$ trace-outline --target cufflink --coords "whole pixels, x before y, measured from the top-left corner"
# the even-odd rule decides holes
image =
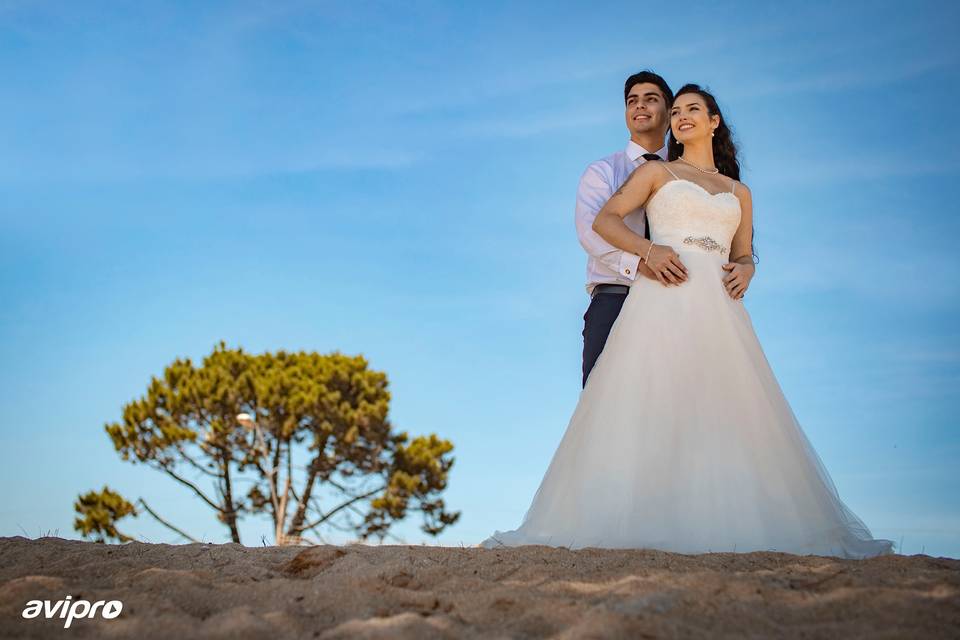
[[[626,268],[625,270],[625,274],[629,275],[631,272],[629,268]]]

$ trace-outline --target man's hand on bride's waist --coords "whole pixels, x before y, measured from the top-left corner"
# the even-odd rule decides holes
[[[722,266],[723,270],[728,272],[723,278],[723,283],[729,295],[736,300],[742,299],[755,273],[755,266],[752,261],[748,263],[738,262],[728,262]]]
[[[637,273],[655,282],[659,282],[657,275],[646,265],[645,265],[641,259],[640,263],[638,265],[637,269]]]
[[[641,263],[646,265],[655,276],[664,286],[679,285],[687,280],[687,270],[677,254],[672,247],[651,243],[646,253],[642,258]]]

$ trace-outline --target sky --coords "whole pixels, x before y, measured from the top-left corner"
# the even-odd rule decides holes
[[[39,2],[0,0],[0,483],[9,488],[0,512],[0,535],[80,537],[72,527],[76,495],[107,484],[132,500],[137,497],[200,540],[226,542],[227,531],[200,502],[159,472],[120,461],[103,429],[177,356],[201,360],[220,340],[254,353],[284,349],[361,354],[390,377],[392,423],[414,435],[435,433],[454,442],[455,462],[444,498],[461,519],[435,539],[420,532],[416,514],[394,527],[387,543],[467,545],[519,525],[569,421],[580,390],[585,257],[574,232],[576,182],[587,164],[626,146],[622,91],[627,75],[652,67],[674,87],[697,81],[714,91],[740,145],[744,180],[753,192],[757,272],[744,303],[783,391],[846,503],[878,537],[895,540],[901,553],[960,557],[960,433],[956,409],[960,384],[960,221],[954,185],[960,174],[958,7],[954,3],[618,3],[268,2]],[[141,540],[170,543],[183,541],[144,514],[124,527]],[[252,520],[241,523],[244,544],[261,545],[270,525]]]

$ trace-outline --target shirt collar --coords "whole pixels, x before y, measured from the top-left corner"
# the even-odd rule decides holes
[[[625,151],[627,155],[631,160],[636,162],[642,155],[650,152],[632,140],[629,140]],[[656,152],[664,161],[667,157],[667,146],[665,143],[663,147]]]

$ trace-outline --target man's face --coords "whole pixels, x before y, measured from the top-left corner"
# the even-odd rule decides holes
[[[626,125],[632,134],[647,134],[653,132],[659,132],[664,136],[668,123],[666,101],[659,87],[651,83],[637,83],[629,90],[626,101],[625,110]]]

